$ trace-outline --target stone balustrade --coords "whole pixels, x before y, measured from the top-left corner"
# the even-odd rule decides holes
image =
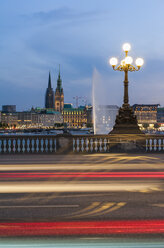
[[[164,136],[160,135],[145,135],[141,134],[137,135],[129,135],[124,135],[73,135],[31,135],[33,136],[25,135],[4,135],[0,136],[0,154],[33,153],[37,154],[46,153],[64,153],[97,153],[120,152],[164,152]]]

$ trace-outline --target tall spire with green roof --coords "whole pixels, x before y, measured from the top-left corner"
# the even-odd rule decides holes
[[[62,91],[62,81],[60,75],[60,63],[59,66],[59,72],[57,82],[57,89],[60,91]]]
[[[60,63],[59,65],[59,72],[57,81],[57,85],[55,93],[55,110],[61,112],[63,110],[64,106],[64,94],[62,86],[62,82],[60,74]]]

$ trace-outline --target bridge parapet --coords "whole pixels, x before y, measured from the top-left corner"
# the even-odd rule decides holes
[[[147,135],[139,134],[135,135],[131,134],[119,135],[109,134],[111,135],[31,135],[33,136],[25,135],[4,135],[0,136],[0,154],[10,154],[27,153],[25,154],[32,153],[38,154],[45,153],[63,154],[74,153],[98,153],[121,152],[164,152],[164,135]]]

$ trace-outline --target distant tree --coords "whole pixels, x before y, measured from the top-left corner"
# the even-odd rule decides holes
[[[63,123],[56,123],[55,122],[54,127],[60,128],[58,127],[63,127]]]
[[[157,129],[161,126],[157,123],[155,123],[154,126],[155,129]]]
[[[87,123],[86,126],[88,128],[93,128],[93,124],[91,123]]]
[[[149,124],[148,123],[144,123],[143,126],[146,130],[149,126]]]

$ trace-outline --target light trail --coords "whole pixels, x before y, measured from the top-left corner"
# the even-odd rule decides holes
[[[19,172],[12,172],[8,173],[0,173],[0,178],[73,178],[97,178],[164,178],[164,172],[63,172],[38,172]]]
[[[0,223],[0,237],[13,236],[58,236],[89,235],[109,235],[113,234],[117,235],[124,234],[164,234],[164,220],[122,220],[120,221],[89,221],[55,222],[39,222],[3,223],[5,222]]]
[[[90,182],[86,181],[66,182],[61,184],[61,182],[47,181],[45,182],[37,181],[25,181],[21,182],[15,181],[17,182],[0,182],[0,193],[32,193],[63,192],[104,192],[111,192],[109,191],[116,192],[128,191],[133,192],[144,192],[159,191],[163,191],[163,187],[162,189],[157,182],[146,183],[144,182],[140,183],[132,182],[126,182],[124,185],[121,181],[110,184],[109,182],[100,182],[94,181]]]

